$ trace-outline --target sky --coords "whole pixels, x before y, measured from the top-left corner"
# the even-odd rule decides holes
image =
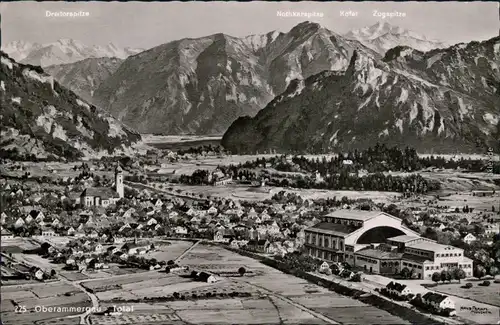
[[[155,2],[40,2],[23,1],[17,2],[0,3],[2,40],[2,45],[17,40],[42,43],[50,43],[62,38],[69,38],[81,41],[88,45],[105,45],[109,43],[122,47],[150,48],[174,40],[185,38],[196,38],[221,32],[236,37],[265,33],[275,30],[286,32],[299,23],[307,20],[317,22],[324,27],[341,34],[353,29],[369,26],[379,21],[385,22],[411,30],[424,35],[428,38],[453,43],[485,40],[499,35],[500,22],[498,4],[494,2],[305,2],[171,2],[167,3]],[[315,12],[322,13],[323,17],[302,18],[298,17],[277,17],[277,11]],[[60,11],[89,11],[89,17],[46,17],[46,10],[53,12]],[[394,12],[405,13],[406,17],[379,18],[373,16],[374,10],[381,12]],[[357,12],[357,17],[342,17],[340,11],[350,11]]]

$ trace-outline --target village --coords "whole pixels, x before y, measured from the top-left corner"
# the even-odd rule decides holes
[[[19,295],[22,289],[64,285],[47,300],[53,304],[62,298],[69,305],[100,307],[118,303],[129,304],[144,299],[155,306],[166,302],[206,299],[257,299],[256,295],[272,296],[318,322],[339,323],[324,306],[301,304],[254,281],[269,283],[270,274],[291,277],[299,281],[310,276],[347,287],[405,308],[418,314],[452,324],[464,322],[492,323],[499,311],[498,242],[500,218],[499,194],[494,188],[485,190],[455,190],[445,194],[417,193],[416,186],[402,193],[394,192],[355,191],[344,188],[309,190],[283,184],[280,179],[301,172],[302,160],[267,153],[257,157],[229,156],[211,148],[149,153],[136,160],[119,157],[74,163],[24,162],[4,161],[2,165],[2,204],[1,223],[3,288],[2,310],[11,311],[5,316],[20,320],[31,315],[15,312],[19,307],[33,304],[37,293]],[[108,317],[125,317],[123,313],[108,311],[105,316],[89,312],[52,314],[49,319],[63,322],[69,319],[98,323]],[[159,319],[166,321],[203,322],[202,318],[193,321],[179,311],[174,314],[165,312]],[[311,178],[319,184],[330,177],[325,170],[317,171],[314,165]],[[144,306],[133,309],[139,323],[142,316],[156,313]],[[322,295],[342,296],[306,281],[303,286],[313,286]],[[350,180],[370,174],[372,167],[361,166]],[[151,281],[151,290],[132,288],[125,291],[124,287]],[[222,293],[195,289],[206,285],[223,287]],[[306,290],[300,294],[313,300],[316,294]],[[395,323],[406,322],[400,312]],[[224,313],[220,311],[213,319],[218,322]],[[352,161],[343,163],[352,172]],[[368,307],[374,303],[362,302]]]

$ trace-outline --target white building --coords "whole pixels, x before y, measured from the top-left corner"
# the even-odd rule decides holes
[[[431,279],[433,273],[456,268],[462,268],[467,276],[472,276],[472,261],[464,256],[463,250],[452,246],[439,244],[432,240],[420,237],[419,234],[405,227],[400,219],[379,211],[338,210],[323,217],[323,221],[305,230],[306,237],[304,245],[309,255],[327,261],[339,262],[344,261],[353,266],[361,267],[373,273],[390,274],[399,274],[405,267],[414,274],[415,278],[426,279]]]
[[[418,241],[407,243],[404,248],[404,253],[402,259],[402,268],[406,267],[414,270],[418,278],[425,279],[431,279],[433,273],[445,270],[451,270],[457,268],[463,269],[467,277],[472,276],[473,266],[473,261],[470,259],[464,256],[464,250],[453,246],[439,244],[433,241],[426,240],[424,241]]]
[[[407,296],[408,294],[412,294],[412,292],[410,288],[407,285],[396,282],[391,281],[389,284],[387,284],[386,288],[389,293],[402,297],[403,296]]]
[[[463,242],[469,245],[477,240],[476,236],[472,235],[474,234],[468,233],[465,237],[464,235]]]
[[[328,261],[345,261],[352,265],[354,264],[354,253],[359,250],[369,247],[371,243],[384,243],[387,238],[393,237],[399,235],[418,236],[418,234],[403,225],[401,220],[389,214],[378,211],[349,210],[341,209],[324,216],[322,221],[305,230],[305,246],[309,255],[318,258]]]
[[[455,309],[455,303],[451,300],[449,296],[444,295],[437,293],[431,292],[427,292],[422,296],[422,300],[425,304],[433,306],[434,308],[441,309]]]
[[[495,235],[500,233],[500,226],[498,223],[492,224],[488,224],[490,223],[486,224],[485,225],[484,230],[485,228],[485,234],[489,236]]]
[[[96,206],[101,206],[106,207],[117,202],[124,197],[123,170],[119,165],[118,165],[115,170],[115,189],[105,188],[88,188],[83,191],[80,196],[80,204],[85,207]]]

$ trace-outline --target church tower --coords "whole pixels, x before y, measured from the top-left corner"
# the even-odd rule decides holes
[[[124,197],[124,192],[123,175],[123,171],[119,164],[117,164],[117,166],[115,169],[115,189],[121,199],[122,198]]]

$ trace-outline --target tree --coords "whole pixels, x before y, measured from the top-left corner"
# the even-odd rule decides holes
[[[197,272],[193,270],[190,275],[191,278],[196,278],[198,273]]]
[[[401,276],[406,279],[408,279],[410,275],[410,270],[406,267],[404,267],[401,271]]]
[[[453,271],[454,280],[455,279],[459,281],[460,284],[461,280],[461,279],[465,279],[466,275],[464,270],[459,268],[455,268]]]
[[[238,274],[239,272],[240,276],[244,276],[245,272],[246,274],[246,269],[244,267],[240,267],[238,270]]]
[[[44,254],[48,253],[48,251],[51,246],[48,242],[43,242],[45,243],[42,243],[40,248],[41,248],[42,253]]]
[[[436,282],[436,283],[440,281],[441,279],[441,274],[438,272],[434,272],[432,275],[432,281]]]
[[[486,270],[483,266],[479,265],[476,265],[473,270],[474,276],[475,277],[479,279],[480,279],[486,275]]]
[[[444,271],[441,271],[440,278],[443,283],[447,280],[447,274],[446,270],[442,270]]]
[[[453,275],[451,271],[450,270],[446,270],[445,272],[446,276],[446,281],[448,281],[450,283],[453,278]]]
[[[168,265],[165,269],[165,271],[167,274],[171,272],[171,270],[169,266]]]
[[[499,273],[499,269],[495,266],[491,266],[489,269],[489,272],[488,273],[492,276],[494,276],[498,274]]]
[[[175,264],[176,263],[172,260],[169,260],[167,263],[168,266],[171,266]]]
[[[53,269],[52,268],[50,275],[52,276],[50,277],[55,277],[56,275],[56,271]]]
[[[362,280],[361,273],[356,273],[351,279],[351,281],[356,282],[362,282]]]

